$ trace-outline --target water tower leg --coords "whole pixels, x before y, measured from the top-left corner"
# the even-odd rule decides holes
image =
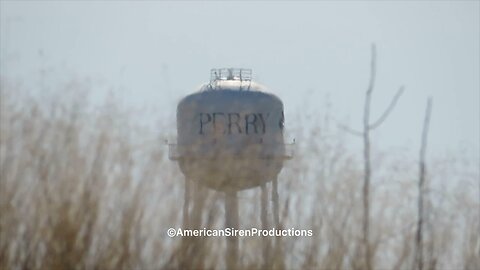
[[[184,196],[183,215],[183,228],[185,229],[189,228],[190,224],[189,223],[189,209],[191,189],[191,182],[189,179],[185,178],[185,189]]]
[[[238,229],[238,225],[239,215],[238,208],[237,191],[230,191],[226,192],[225,205],[225,216],[226,214],[225,227],[230,228]],[[226,259],[227,269],[236,269],[237,264],[238,260],[238,240],[237,236],[231,236],[227,238],[227,254]]]
[[[203,220],[204,206],[207,195],[207,190],[198,182],[200,181],[193,181],[193,191],[192,189],[193,196],[193,200],[192,213],[190,219],[190,223],[189,225],[195,229],[201,229],[203,224]]]
[[[186,188],[184,210],[184,229],[201,229],[203,222],[203,213],[206,194],[206,190],[200,186],[198,180],[189,179],[186,184]],[[180,265],[180,269],[203,268],[203,242],[203,238],[192,236],[184,236],[182,239],[183,249],[184,251],[182,264]],[[189,207],[191,203],[191,212]],[[190,202],[191,197],[192,201]]]
[[[280,230],[278,229],[282,229],[280,224],[279,215],[279,203],[278,186],[278,182],[276,177],[272,182],[272,195],[273,207],[274,217],[275,229]],[[278,260],[276,260],[276,263],[275,268],[281,269],[285,269],[284,265],[282,257],[283,258],[284,258],[283,249],[281,241],[281,237],[275,237],[275,258],[281,258]]]
[[[275,228],[278,229],[280,229],[279,213],[279,202],[278,189],[278,185],[277,178],[274,178],[272,182],[272,195],[273,207]]]
[[[185,178],[184,202],[183,209],[183,216],[182,229],[191,229],[190,216],[190,201],[192,194],[192,187],[193,183],[191,179]],[[193,257],[195,240],[191,237],[184,236],[181,240],[181,250],[185,253],[182,255],[189,258]],[[186,260],[183,258],[179,258],[180,265],[179,266],[184,269],[191,268],[193,267],[190,260]]]
[[[267,188],[265,183],[261,185],[261,217],[262,229],[265,230],[269,230],[268,217],[268,193]],[[264,264],[262,268],[265,269],[270,269],[270,238],[267,237],[262,240],[263,244],[263,260]]]

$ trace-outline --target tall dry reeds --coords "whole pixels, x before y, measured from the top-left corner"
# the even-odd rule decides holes
[[[153,131],[141,127],[112,102],[100,110],[92,106],[84,96],[82,86],[51,100],[29,97],[28,93],[19,97],[16,87],[2,82],[1,102],[0,157],[1,172],[0,191],[0,269],[179,269],[186,266],[193,268],[224,269],[226,242],[221,238],[184,239],[167,237],[166,229],[181,227],[184,180],[176,164],[167,158],[165,146],[160,138],[174,130],[173,125]],[[364,269],[363,256],[359,251],[363,245],[362,156],[348,149],[348,138],[343,131],[332,128],[326,111],[323,117],[287,116],[287,125],[296,136],[297,144],[295,159],[286,163],[279,177],[280,220],[283,228],[313,229],[313,237],[282,237],[283,256],[272,256],[268,265],[278,269]],[[480,269],[480,209],[478,183],[478,161],[463,151],[429,161],[429,173],[425,179],[428,187],[425,207],[429,209],[422,241],[425,269]],[[369,239],[372,269],[410,269],[415,259],[414,249],[416,226],[417,160],[405,158],[402,152],[387,153],[374,147],[371,151],[371,165],[376,173],[371,177]],[[241,228],[260,227],[260,203],[260,193],[257,189],[238,193]],[[260,269],[264,266],[261,237],[244,237],[239,239],[239,269]],[[203,205],[199,212],[202,226],[223,228],[222,195],[206,189]],[[189,241],[201,241],[201,247],[188,252]]]

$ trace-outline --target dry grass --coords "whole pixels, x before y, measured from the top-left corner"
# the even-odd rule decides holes
[[[201,245],[195,250],[184,250],[179,239],[166,237],[166,229],[181,226],[181,212],[183,201],[183,177],[174,163],[166,157],[166,148],[160,139],[151,141],[152,137],[112,103],[100,112],[93,110],[80,88],[49,102],[36,98],[20,98],[15,87],[2,82],[1,102],[0,159],[1,171],[0,194],[0,269],[161,269],[194,268],[225,269],[225,239],[185,239],[187,246]],[[283,228],[314,229],[314,237],[287,237],[282,239],[283,256],[272,256],[270,265],[275,268],[298,269],[362,269],[361,242],[361,190],[362,166],[359,153],[350,153],[346,146],[344,134],[329,127],[328,112],[314,128],[304,129],[303,125],[312,126],[308,117],[297,116],[295,126],[291,126],[298,141],[296,158],[287,163],[279,178],[281,212]],[[478,161],[461,154],[452,155],[428,163],[430,167],[427,183],[430,188],[427,193],[424,258],[427,269],[480,269],[480,217]],[[374,269],[412,269],[415,257],[413,253],[416,211],[416,161],[403,158],[400,153],[392,154],[382,152],[373,148],[372,157],[371,249]],[[258,190],[240,192],[240,223],[242,228],[260,227]],[[221,229],[223,222],[222,194],[204,190],[205,200],[201,214],[203,226]],[[263,264],[261,248],[262,238],[240,238],[240,268],[259,269]],[[159,133],[166,134],[172,130],[170,126]]]

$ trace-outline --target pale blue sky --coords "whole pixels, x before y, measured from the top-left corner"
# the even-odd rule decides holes
[[[126,106],[147,108],[154,107],[152,119],[175,115],[176,102],[183,96],[196,90],[198,85],[208,80],[210,67],[244,67],[253,69],[254,77],[285,101],[287,121],[303,108],[305,102],[311,107],[324,105],[325,96],[329,93],[333,115],[355,128],[360,128],[364,92],[368,81],[370,50],[370,43],[376,42],[378,50],[378,67],[377,86],[374,93],[372,117],[380,114],[400,85],[406,85],[406,91],[395,110],[376,135],[377,141],[383,148],[410,147],[415,154],[419,144],[420,131],[427,97],[432,94],[434,101],[430,141],[431,152],[441,153],[459,146],[473,147],[475,153],[479,153],[480,122],[480,1],[431,2],[427,1],[315,2],[198,2],[42,1],[1,1],[0,38],[1,76],[21,80],[27,86],[39,85],[39,69],[48,68],[47,83],[54,85],[72,78],[92,78],[99,83],[94,95],[102,96],[106,89],[113,89]]]

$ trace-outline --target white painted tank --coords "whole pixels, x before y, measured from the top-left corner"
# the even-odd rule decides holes
[[[177,126],[178,144],[170,146],[170,159],[178,160],[180,168],[186,177],[214,189],[224,191],[229,190],[233,191],[245,189],[257,186],[276,178],[283,165],[283,160],[292,157],[286,154],[283,135],[284,123],[283,103],[279,98],[272,94],[266,92],[266,88],[257,83],[251,81],[251,70],[245,69],[212,69],[210,83],[203,85],[199,91],[187,96],[180,101],[177,108]]]

